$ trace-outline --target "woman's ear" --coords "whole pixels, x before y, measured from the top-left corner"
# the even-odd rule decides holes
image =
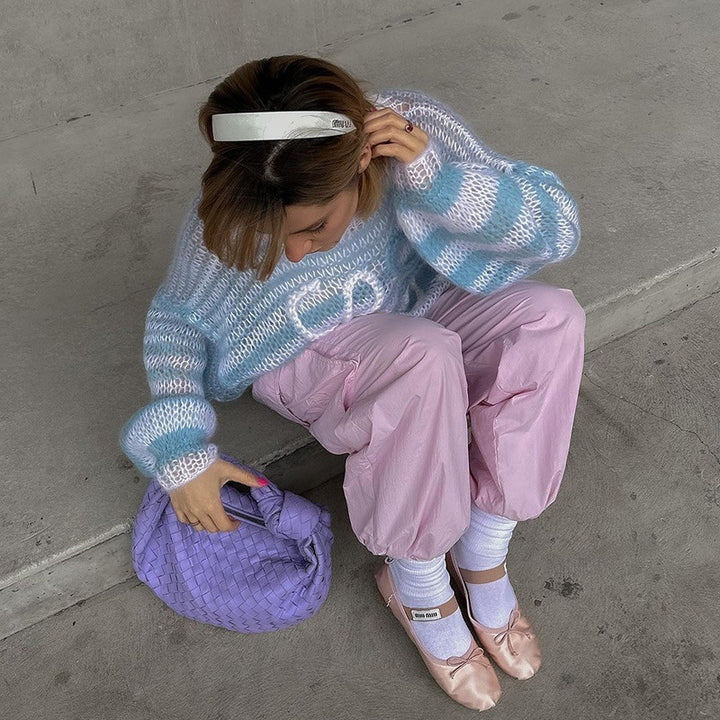
[[[365,147],[360,157],[358,173],[364,172],[367,168],[372,158],[372,152],[370,143],[368,142]]]

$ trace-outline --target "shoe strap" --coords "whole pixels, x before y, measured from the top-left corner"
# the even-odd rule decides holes
[[[506,573],[505,562],[495,568],[488,570],[476,571],[460,568],[458,569],[463,580],[467,583],[474,583],[481,584],[495,581],[503,577]]]
[[[401,604],[403,609],[409,620],[414,621],[426,621],[435,620],[449,616],[457,610],[459,606],[456,597],[453,595],[449,600],[442,604],[435,607],[425,608],[411,608]]]

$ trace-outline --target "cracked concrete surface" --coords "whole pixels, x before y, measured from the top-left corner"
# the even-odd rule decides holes
[[[720,456],[700,437],[696,431],[681,427],[678,423],[655,413],[649,409],[620,395],[614,393],[610,390],[594,380],[589,376],[587,371],[583,371],[583,376],[596,387],[614,397],[635,407],[651,416],[669,423],[683,432],[693,435],[708,451],[715,459],[720,467]]]

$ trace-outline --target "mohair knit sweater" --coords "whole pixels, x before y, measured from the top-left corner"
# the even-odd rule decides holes
[[[415,90],[395,89],[376,93],[370,102],[379,107],[390,107],[429,133],[429,146],[411,164],[392,159],[388,185],[380,208],[366,221],[353,220],[337,245],[329,251],[308,254],[296,264],[283,257],[265,283],[258,280],[252,270],[241,272],[225,265],[203,245],[203,224],[197,213],[199,192],[194,198],[181,226],[166,276],[153,298],[146,319],[143,354],[151,398],[149,403],[135,412],[120,431],[120,446],[142,474],[157,481],[168,492],[199,476],[218,456],[218,447],[211,441],[217,422],[212,402],[236,400],[262,374],[288,362],[314,340],[357,315],[385,311],[422,317],[451,283],[477,294],[489,294],[574,253],[581,235],[576,204],[554,172],[495,153],[481,142],[465,121],[441,101]]]

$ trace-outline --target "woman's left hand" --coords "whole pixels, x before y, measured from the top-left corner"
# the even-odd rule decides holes
[[[428,134],[415,124],[411,132],[406,132],[405,127],[409,121],[390,108],[381,107],[365,116],[364,130],[369,134],[369,140],[372,150],[372,157],[383,156],[391,156],[404,163],[409,163],[416,159],[427,147],[429,140]]]

